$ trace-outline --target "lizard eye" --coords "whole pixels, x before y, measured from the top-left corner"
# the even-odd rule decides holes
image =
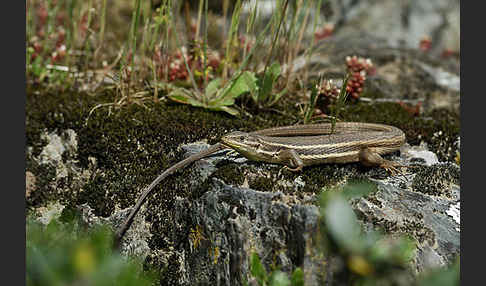
[[[240,136],[239,139],[240,141],[244,141],[245,140],[245,136]]]

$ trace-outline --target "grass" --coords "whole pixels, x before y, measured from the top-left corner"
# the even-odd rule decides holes
[[[119,93],[118,99],[110,103],[101,103],[99,107],[114,107],[118,108],[132,104],[142,104],[146,100],[157,101],[169,95],[174,88],[187,88],[191,96],[202,103],[202,107],[209,106],[204,90],[213,79],[222,78],[222,87],[230,88],[246,70],[258,77],[265,78],[270,65],[288,66],[297,53],[301,52],[300,45],[311,15],[311,10],[320,6],[321,1],[301,0],[296,4],[292,1],[284,0],[276,1],[276,12],[266,24],[260,16],[258,1],[244,15],[243,8],[248,3],[240,0],[233,2],[233,11],[228,11],[229,1],[222,1],[222,15],[216,17],[226,16],[230,24],[228,28],[222,23],[223,33],[216,36],[223,37],[221,46],[212,46],[208,39],[215,36],[210,31],[211,24],[208,20],[216,16],[209,9],[208,0],[201,0],[193,7],[189,7],[188,2],[175,3],[170,0],[162,0],[158,8],[154,9],[146,2],[138,0],[109,3],[105,0],[76,1],[28,0],[26,29],[28,38],[26,45],[27,55],[27,84],[39,90],[57,90],[77,92],[81,88],[95,94],[111,88]],[[278,94],[290,85],[288,72],[281,72],[278,82],[272,82],[270,94]],[[271,104],[255,97],[257,107],[267,107],[274,104],[283,94],[272,97]],[[110,78],[116,78],[108,86],[102,82]],[[182,15],[175,10],[184,7]],[[315,31],[317,17],[313,23]],[[61,31],[66,34],[61,37]]]

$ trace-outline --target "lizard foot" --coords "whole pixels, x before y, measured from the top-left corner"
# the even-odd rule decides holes
[[[297,166],[299,167],[293,168],[290,167],[286,165],[282,168],[288,170],[289,170],[293,172],[297,172],[302,170],[303,168],[303,166],[301,165]]]
[[[399,174],[403,175],[405,173],[399,168],[406,168],[404,169],[412,168],[416,168],[419,166],[409,166],[400,164],[395,162],[389,161],[384,161],[384,162],[380,164],[380,167],[384,169],[388,172],[393,176]]]

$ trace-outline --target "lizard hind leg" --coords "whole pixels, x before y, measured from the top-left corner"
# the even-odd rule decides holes
[[[398,167],[408,167],[392,161],[382,158],[380,154],[374,152],[369,148],[363,148],[359,153],[359,160],[364,166],[371,167],[380,167],[388,171],[391,175],[395,175],[398,173],[402,173]]]

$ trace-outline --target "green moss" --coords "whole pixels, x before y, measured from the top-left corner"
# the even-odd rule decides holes
[[[250,188],[265,192],[271,192],[274,190],[275,182],[275,181],[269,178],[263,177],[258,177],[252,181],[249,185]]]
[[[229,184],[238,186],[243,184],[244,180],[244,173],[241,167],[237,164],[229,164],[221,165],[221,163],[219,167],[218,165],[218,170],[213,173],[211,177],[217,178],[223,180],[227,183]]]
[[[53,201],[59,198],[59,194],[57,194],[51,184],[52,181],[55,180],[56,174],[56,170],[48,166],[42,165],[38,163],[38,162],[28,158],[26,164],[26,169],[35,174],[36,178],[35,191],[31,191],[29,198],[26,199],[26,205],[29,210],[34,206],[45,206],[46,202]]]
[[[216,142],[221,135],[231,130],[254,130],[274,126],[293,124],[298,116],[295,106],[284,100],[276,107],[285,110],[286,115],[265,111],[253,110],[254,116],[250,118],[245,117],[235,118],[222,113],[212,112],[184,105],[165,103],[154,104],[148,103],[148,109],[135,105],[116,110],[110,116],[103,107],[94,111],[86,125],[86,119],[91,109],[100,102],[109,102],[113,100],[113,94],[107,93],[95,97],[83,94],[50,94],[36,95],[30,92],[27,97],[26,114],[26,128],[27,146],[33,147],[32,155],[37,156],[46,143],[41,138],[42,132],[61,131],[70,128],[78,134],[78,158],[80,167],[87,168],[89,156],[96,158],[99,173],[91,178],[85,187],[86,191],[82,192],[75,198],[69,197],[64,199],[82,203],[89,202],[97,215],[109,215],[117,204],[123,208],[131,206],[144,186],[148,185],[160,172],[182,158],[182,153],[178,148],[181,144],[207,138],[212,143]],[[344,121],[380,122],[397,126],[405,131],[409,143],[416,144],[421,140],[428,142],[432,148],[448,150],[453,144],[452,139],[446,142],[435,139],[434,135],[441,130],[444,138],[455,138],[459,132],[459,119],[453,114],[446,111],[436,111],[430,114],[431,120],[420,119],[412,116],[398,104],[390,103],[381,103],[371,104],[358,103],[347,105],[342,112]],[[357,164],[349,164],[345,169],[340,165],[329,165],[306,167],[303,173],[283,172],[283,176],[291,181],[301,175],[305,183],[304,192],[318,192],[323,186],[336,184],[348,178],[363,177],[363,168]],[[32,206],[39,205],[55,198],[56,194],[49,188],[49,182],[55,175],[48,166],[35,166],[31,159],[27,158],[27,168],[44,181],[39,184],[42,190],[28,203]],[[158,186],[156,192],[160,192],[164,201],[172,202],[175,195],[184,197],[191,196],[191,190],[184,188],[187,174],[185,169],[183,172],[171,177],[164,183],[164,187]],[[242,169],[236,164],[220,165],[220,167],[214,176],[232,184],[241,185],[244,177]],[[275,169],[275,175],[270,179],[258,177],[251,182],[251,186],[261,190],[271,191],[279,178],[278,173],[280,169]],[[442,157],[450,155],[456,155],[453,149],[448,152],[444,152]]]

